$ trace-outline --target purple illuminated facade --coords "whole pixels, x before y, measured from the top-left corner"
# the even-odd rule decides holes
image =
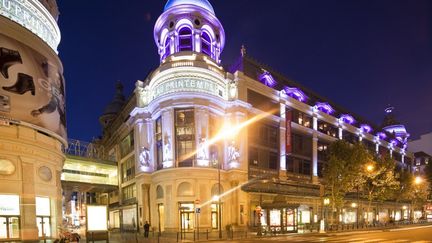
[[[271,231],[270,224],[277,225],[281,232],[298,232],[298,223],[309,224],[323,217],[321,210],[322,198],[322,172],[327,162],[326,151],[331,143],[341,138],[351,143],[363,142],[372,153],[388,154],[394,158],[401,170],[409,167],[409,157],[404,148],[390,145],[390,139],[395,139],[391,133],[388,137],[371,135],[372,130],[381,131],[375,126],[360,125],[370,123],[320,96],[307,88],[273,71],[247,55],[244,47],[241,55],[227,71],[222,67],[220,56],[225,44],[225,32],[208,0],[170,0],[155,25],[154,36],[161,64],[144,80],[137,81],[134,95],[106,128],[102,141],[105,147],[117,153],[122,176],[120,198],[133,195],[129,198],[120,200],[120,207],[111,210],[142,212],[138,216],[140,225],[147,220],[153,225],[161,225],[161,231],[174,232],[181,230],[193,232],[195,225],[191,222],[195,217],[196,207],[200,207],[200,230],[218,231],[228,225],[236,225],[239,229],[256,230],[259,225],[255,212],[256,206],[261,205],[265,216],[261,225]],[[386,208],[389,212],[401,207],[396,203]],[[227,191],[219,202],[211,199]],[[219,141],[211,141],[222,132],[226,132]],[[247,126],[249,119],[261,117]],[[196,199],[201,200],[202,205],[194,204]],[[242,127],[237,131],[228,130],[236,127]],[[133,177],[127,174],[133,170]],[[129,145],[133,150],[125,149]]]

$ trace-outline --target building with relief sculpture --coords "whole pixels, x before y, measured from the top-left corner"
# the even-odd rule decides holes
[[[206,0],[169,0],[155,25],[154,37],[161,64],[150,73],[145,80],[137,81],[134,94],[126,101],[123,96],[121,87],[117,87],[115,99],[106,109],[100,120],[104,130],[100,143],[109,151],[107,156],[118,161],[119,177],[119,192],[109,194],[111,228],[126,230],[141,230],[145,221],[149,221],[155,231],[172,232],[197,229],[215,231],[230,224],[234,228],[256,228],[260,224],[271,230],[282,232],[297,232],[300,226],[316,223],[322,216],[322,201],[323,191],[321,173],[326,160],[326,150],[331,142],[340,139],[353,143],[360,141],[370,150],[376,153],[392,155],[399,170],[409,170],[411,166],[411,155],[406,152],[407,134],[404,127],[390,122],[380,127],[369,124],[363,119],[343,109],[310,90],[276,72],[247,55],[244,47],[237,61],[229,68],[222,67],[220,58],[225,42],[225,32],[210,3]],[[389,203],[367,215],[363,213],[366,203],[359,203],[360,221],[364,219],[384,221],[390,219],[401,220],[408,215],[399,203]],[[357,215],[353,208],[347,208],[341,216],[346,223],[355,222]],[[256,210],[257,205],[263,209],[260,220]],[[386,116],[391,116],[394,109],[386,109]]]
[[[55,0],[1,0],[0,5],[0,241],[37,240],[45,237],[49,238],[57,235],[57,227],[61,225],[62,215],[61,202],[62,198],[60,181],[60,177],[65,157],[61,148],[66,145],[65,95],[62,63],[57,54],[57,47],[60,41],[60,32],[57,24],[58,10]]]

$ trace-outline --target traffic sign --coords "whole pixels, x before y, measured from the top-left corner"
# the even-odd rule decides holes
[[[200,214],[201,210],[202,209],[198,207],[196,208],[195,209],[195,213]]]

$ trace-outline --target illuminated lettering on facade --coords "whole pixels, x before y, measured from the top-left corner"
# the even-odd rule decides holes
[[[56,22],[49,12],[45,9],[43,5],[36,0],[0,0],[0,15],[1,15],[19,24],[25,28],[31,31],[49,45],[53,50],[57,52],[57,48],[60,41],[60,32]]]
[[[152,99],[154,99],[165,94],[170,93],[182,91],[201,92],[211,94],[222,98],[227,100],[226,93],[226,88],[219,84],[214,81],[202,79],[186,78],[179,78],[177,79],[169,80],[162,83],[156,86],[153,90],[152,95]]]

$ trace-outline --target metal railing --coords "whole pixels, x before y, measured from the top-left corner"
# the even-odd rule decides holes
[[[93,159],[106,160],[108,159],[105,150],[104,146],[98,144],[72,139],[68,139],[68,147],[67,149],[63,148],[65,154],[69,155],[76,156]]]

